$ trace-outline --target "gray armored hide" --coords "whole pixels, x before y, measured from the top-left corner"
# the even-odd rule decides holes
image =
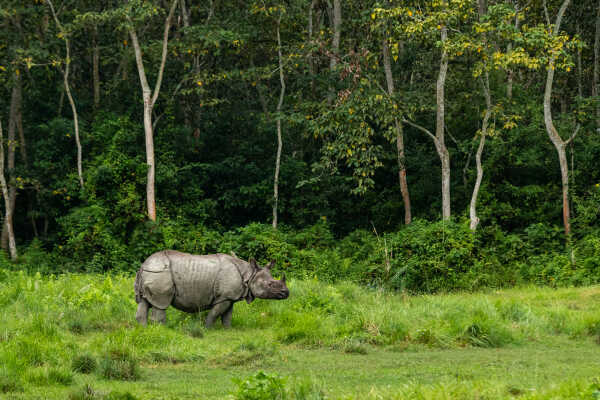
[[[134,286],[138,308],[136,319],[144,325],[147,321],[147,310],[152,308],[151,319],[157,322],[165,322],[165,309],[170,305],[179,310],[192,313],[210,309],[206,322],[206,326],[211,326],[217,317],[221,317],[224,325],[230,326],[234,302],[244,299],[249,303],[256,297],[268,299],[286,299],[289,294],[285,281],[285,276],[280,280],[274,280],[269,272],[273,263],[263,269],[252,259],[248,262],[226,254],[196,255],[169,250],[165,250],[151,255],[142,265],[137,274]]]

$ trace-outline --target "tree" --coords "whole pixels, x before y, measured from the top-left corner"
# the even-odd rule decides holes
[[[566,146],[573,140],[577,134],[580,127],[579,124],[574,132],[567,140],[563,140],[557,130],[554,124],[552,114],[552,103],[551,99],[556,65],[555,65],[558,54],[563,45],[550,49],[550,56],[547,68],[547,73],[544,94],[544,121],[548,135],[556,150],[558,155],[561,173],[563,213],[563,221],[565,233],[568,237],[571,232],[569,194],[569,168],[566,153]],[[550,39],[554,39],[559,35],[562,19],[571,0],[564,0],[557,15],[555,23],[551,28]]]
[[[155,179],[154,129],[152,112],[160,91],[167,55],[169,32],[172,18],[178,3],[178,0],[173,0],[164,24],[164,29],[162,41],[162,51],[161,62],[158,71],[158,77],[155,86],[154,91],[151,91],[146,75],[146,71],[142,57],[142,51],[139,42],[135,26],[130,16],[127,17],[129,23],[128,30],[132,41],[142,92],[142,96],[144,105],[143,110],[143,115],[146,151],[146,161],[148,166],[146,190],[148,216],[152,221],[156,221]],[[134,6],[133,2],[129,5]]]
[[[12,207],[10,203],[10,197],[4,173],[4,167],[5,163],[4,158],[4,143],[2,125],[0,120],[0,183],[5,205],[5,224],[7,229],[10,254],[11,259],[15,261],[18,256],[12,222]]]
[[[404,210],[404,222],[406,225],[410,224],[412,220],[410,198],[406,175],[406,164],[404,140],[404,136],[402,123],[397,116],[394,120],[394,124],[396,131],[396,143],[398,170],[399,184],[403,200]],[[387,36],[382,41],[382,50],[385,76],[387,85],[387,94],[393,98],[395,93],[394,82],[391,65],[391,60]]]
[[[69,34],[59,20],[52,2],[51,0],[46,0],[51,10],[52,15],[59,31],[58,36],[65,40],[65,45],[66,53],[64,61],[64,68],[60,67],[63,78],[64,87],[72,110],[76,144],[77,150],[77,169],[80,185],[83,190],[84,186],[82,164],[82,149],[80,140],[78,115],[77,110],[70,88],[69,81],[69,77],[71,58],[71,48],[68,36]]]

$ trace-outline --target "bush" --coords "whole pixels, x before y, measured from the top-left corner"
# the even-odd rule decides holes
[[[88,374],[92,372],[97,368],[97,364],[96,359],[92,356],[88,354],[84,354],[77,356],[73,359],[72,364],[72,370],[79,373]]]
[[[122,380],[136,380],[140,378],[140,374],[138,361],[134,356],[129,353],[118,350],[112,350],[102,358],[99,366],[101,376],[107,379]]]
[[[276,375],[270,375],[260,370],[256,375],[250,377],[244,380],[234,380],[238,387],[234,395],[235,398],[239,400],[284,400],[286,397],[283,378]]]

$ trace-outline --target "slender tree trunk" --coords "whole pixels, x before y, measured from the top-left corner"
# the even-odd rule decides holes
[[[0,183],[5,204],[5,224],[7,228],[8,235],[9,251],[11,259],[15,260],[18,256],[15,239],[12,222],[12,209],[10,205],[8,189],[7,184],[4,173],[4,151],[3,138],[2,125],[0,120]]]
[[[406,177],[405,152],[403,134],[403,127],[401,121],[396,118],[395,120],[396,134],[396,142],[399,184],[404,206],[404,220],[406,225],[411,224],[411,208],[410,197]],[[389,97],[393,97],[395,88],[391,67],[391,61],[389,52],[389,48],[386,37],[382,42],[383,59],[388,93]]]
[[[435,135],[425,128],[415,123],[405,119],[401,120],[405,123],[427,134],[433,141],[441,163],[442,193],[442,216],[443,220],[449,220],[451,216],[450,197],[450,156],[446,146],[444,133],[445,127],[445,110],[444,91],[448,65],[448,56],[446,51],[442,46],[442,51],[438,76],[436,87],[436,130]],[[441,27],[441,38],[443,44],[447,39],[447,26]]]
[[[558,154],[561,172],[562,193],[563,207],[563,222],[566,236],[569,236],[571,232],[570,219],[569,194],[569,173],[565,147],[575,136],[577,131],[571,136],[569,140],[565,141],[561,138],[553,123],[552,112],[552,104],[551,99],[554,75],[555,71],[555,55],[551,55],[550,61],[548,67],[544,96],[544,120],[547,132],[551,141],[554,145]],[[564,0],[558,14],[553,30],[552,35],[555,36],[559,33],[562,18],[571,0]]]
[[[477,214],[477,202],[480,188],[483,176],[482,157],[486,139],[489,122],[492,110],[491,95],[490,90],[489,75],[487,68],[481,78],[482,88],[486,105],[486,110],[482,124],[480,142],[476,154],[476,172],[477,170],[476,180],[473,191],[470,204],[470,230],[475,231],[479,224],[480,220]],[[481,21],[484,16],[487,12],[487,7],[486,0],[479,0],[479,20]],[[485,40],[487,43],[487,38]]]
[[[582,50],[580,47],[577,51],[577,77],[578,95],[581,99],[583,96],[583,79],[582,56]],[[579,36],[581,36],[581,28],[579,23],[577,23],[577,28],[576,28],[578,37]]]
[[[15,74],[11,97],[7,146],[8,150],[7,165],[7,171],[8,179],[7,183],[8,193],[8,205],[10,208],[10,212],[6,214],[6,218],[3,225],[2,234],[0,239],[2,249],[7,250],[10,246],[10,232],[13,228],[13,217],[16,203],[17,190],[15,172],[15,156],[17,144],[16,133],[19,124],[18,119],[21,114],[22,92],[21,79],[19,74]]]
[[[330,58],[330,71],[333,73],[335,70],[337,63],[337,58],[339,55],[339,51],[341,35],[342,14],[341,11],[341,0],[333,0],[333,8],[332,12],[333,16],[332,25],[333,32],[332,47],[332,54]],[[329,90],[329,95],[328,100],[330,104],[335,96],[334,87],[330,85]]]
[[[141,49],[133,23],[130,21],[129,33],[132,41],[141,86],[144,105],[143,113],[147,166],[148,166],[146,191],[147,197],[147,206],[148,216],[152,221],[156,221],[155,180],[155,162],[154,151],[152,114],[153,108],[159,94],[167,55],[169,30],[172,18],[179,0],[173,0],[165,24],[163,36],[162,57],[157,80],[153,94],[148,83],[143,62]]]
[[[100,86],[99,63],[100,57],[99,52],[97,28],[94,26],[92,38],[93,44],[93,52],[92,56],[93,64],[93,82],[94,104],[94,108],[97,109],[99,108],[100,98]]]
[[[483,176],[482,157],[486,139],[489,122],[492,110],[491,97],[489,86],[489,75],[486,71],[482,80],[483,91],[486,103],[486,109],[482,125],[480,140],[476,155],[476,169],[477,171],[476,180],[473,191],[470,204],[470,229],[473,231],[477,230],[480,220],[477,214],[477,209],[476,209],[479,192]]]
[[[309,8],[308,17],[308,41],[311,45],[313,38],[313,12],[318,0],[312,0]],[[315,93],[315,78],[314,80],[315,72],[314,61],[311,53],[309,53],[307,57],[308,59],[308,64],[311,82],[311,93]]]
[[[446,50],[442,47],[442,53],[439,72],[436,87],[436,106],[437,110],[436,123],[436,148],[440,158],[442,171],[442,216],[445,221],[451,218],[450,176],[451,172],[450,165],[450,156],[445,143],[444,131],[445,129],[445,84],[448,67],[448,56]],[[441,27],[441,36],[442,46],[447,40],[447,26]]]
[[[184,27],[186,27],[186,28],[190,26],[190,17],[187,9],[186,0],[180,0],[180,6],[181,12],[183,19]]]
[[[77,109],[71,93],[69,84],[70,58],[70,42],[68,38],[67,33],[64,29],[57,16],[52,3],[51,0],[46,0],[50,8],[57,27],[62,34],[65,41],[66,54],[64,70],[62,70],[64,87],[73,113],[75,136],[77,151],[77,168],[80,185],[83,190],[84,186],[82,168],[82,150],[80,141]]]
[[[273,221],[272,225],[274,229],[277,229],[278,219],[279,186],[279,177],[282,146],[281,112],[286,88],[283,70],[283,58],[282,56],[280,31],[281,13],[277,23],[278,62],[279,61],[280,92],[277,108],[277,135],[278,143],[275,168],[274,183]]]
[[[594,49],[594,62],[592,94],[596,99],[596,126],[597,132],[600,132],[600,100],[596,97],[600,96],[600,2],[599,0],[596,18],[595,30]]]

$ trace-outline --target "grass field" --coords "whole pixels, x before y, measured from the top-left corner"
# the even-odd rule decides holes
[[[236,303],[232,330],[202,328],[202,315],[189,315],[169,309],[167,326],[138,327],[134,321],[133,277],[77,274],[44,277],[0,270],[0,399],[212,399],[229,398],[252,399],[270,398],[305,399],[423,399],[570,398],[593,399],[600,396],[600,287],[555,289],[534,287],[470,294],[411,296],[361,288],[349,283],[329,285],[314,281],[289,281],[291,297],[284,301],[256,301],[252,304]]]

